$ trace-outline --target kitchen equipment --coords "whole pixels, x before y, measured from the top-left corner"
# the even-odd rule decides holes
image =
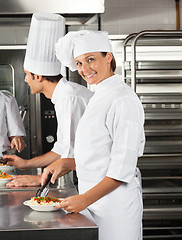
[[[182,190],[181,186],[182,166],[182,77],[182,31],[145,31],[138,33],[130,35],[123,41],[122,56],[122,79],[126,82],[135,90],[143,105],[145,113],[145,128],[146,142],[144,154],[138,161],[138,165],[142,173],[143,197],[144,206],[143,223],[143,239],[182,239]]]
[[[0,163],[4,165],[7,163],[7,160],[3,159],[3,157],[0,157]]]
[[[66,214],[61,208],[59,211],[47,212],[36,212],[27,207],[23,206],[23,202],[35,195],[35,189],[31,189],[26,187],[19,189],[14,189],[4,191],[4,189],[0,191],[0,236],[6,239],[42,239],[46,240],[55,239],[63,239],[86,240],[92,240],[90,239],[98,240],[98,228],[90,213],[87,209],[78,214],[74,213],[70,214]],[[50,195],[56,197],[65,198],[77,194],[77,192],[74,186],[70,184],[70,187],[62,189],[51,188]]]
[[[11,148],[7,149],[7,150],[2,152],[3,156],[6,155],[12,155],[16,154],[16,149]]]
[[[48,195],[50,189],[49,186],[52,175],[53,174],[49,174],[46,181],[43,186],[39,189],[38,190],[36,193],[36,197],[44,197]]]

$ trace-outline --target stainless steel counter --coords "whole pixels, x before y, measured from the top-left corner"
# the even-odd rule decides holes
[[[23,205],[24,201],[29,199],[35,195],[37,188],[24,188],[12,189],[0,188],[0,238],[4,237],[9,240],[13,239],[23,239],[27,240],[32,239],[47,239],[51,240],[58,239],[70,240],[68,239],[81,240],[98,240],[98,228],[88,210],[85,210],[78,214],[72,213],[68,213],[61,209],[57,211],[51,212],[38,212],[33,210],[27,206]],[[68,188],[64,188],[60,189],[55,188],[51,188],[49,195],[50,196],[62,198],[77,194],[77,190],[73,187]]]

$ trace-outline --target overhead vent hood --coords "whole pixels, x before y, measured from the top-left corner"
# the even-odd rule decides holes
[[[102,13],[104,13],[105,9],[105,8],[104,4],[105,0],[65,0],[30,0],[32,1],[24,0],[1,0],[0,15],[1,21],[3,17],[4,18],[16,18],[31,17],[31,15],[35,12],[47,12],[58,13],[65,17],[67,21],[76,22],[74,23],[79,22],[84,23],[89,20],[96,15]]]
[[[104,11],[104,0],[91,0],[93,1],[87,0],[38,0],[40,1],[34,0],[29,1],[25,0],[1,0],[1,3],[0,14],[30,14],[34,12],[40,11],[45,12],[51,12],[63,14],[74,14],[79,13],[77,14],[96,13],[103,13]]]

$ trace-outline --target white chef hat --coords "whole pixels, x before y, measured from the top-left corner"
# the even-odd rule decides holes
[[[83,30],[81,31],[74,31],[68,32],[65,36],[60,38],[56,44],[56,55],[62,64],[63,65],[67,67],[72,71],[73,71],[77,70],[76,65],[74,59],[79,56],[86,53],[95,52],[112,52],[112,49],[110,41],[108,37],[108,33],[103,31],[97,31]]]
[[[60,74],[61,70],[61,64],[56,57],[55,52],[55,44],[60,37],[64,36],[65,24],[65,18],[57,14],[49,13],[34,13],[32,17],[29,33],[26,53],[24,63],[24,69],[35,74],[47,76],[55,76]]]

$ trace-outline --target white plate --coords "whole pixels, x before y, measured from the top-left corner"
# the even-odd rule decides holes
[[[16,168],[13,166],[9,166],[3,165],[1,166],[0,164],[0,169],[2,172],[6,172],[7,173],[11,172]]]
[[[28,206],[32,209],[36,211],[55,211],[60,210],[54,207],[55,206],[59,204],[54,203],[56,204],[48,205],[33,205],[28,202],[31,200],[27,200],[22,203],[26,206]],[[58,199],[62,200],[61,198]]]

